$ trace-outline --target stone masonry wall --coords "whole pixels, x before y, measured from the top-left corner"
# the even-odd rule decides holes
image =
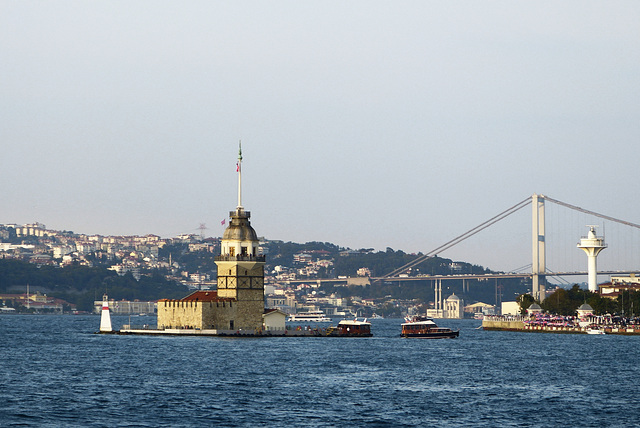
[[[166,300],[158,302],[158,328],[203,328],[203,313],[202,302],[167,300]]]

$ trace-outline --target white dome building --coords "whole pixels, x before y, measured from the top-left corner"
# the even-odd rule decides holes
[[[540,313],[542,312],[542,308],[537,303],[533,303],[527,309],[527,313],[530,317],[531,316],[535,314]]]
[[[584,304],[580,306],[577,310],[577,315],[580,319],[581,318],[593,315],[593,309],[589,304],[585,303]]]
[[[444,309],[444,318],[462,319],[464,316],[464,301],[454,294],[453,294],[445,300]]]

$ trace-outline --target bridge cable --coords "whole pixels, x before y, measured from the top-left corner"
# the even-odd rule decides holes
[[[543,198],[557,204],[580,212],[592,215],[608,220],[629,226],[640,229],[640,225],[605,215],[601,214],[576,206],[554,199],[545,195],[539,195]]]
[[[488,220],[453,239],[433,250],[419,257],[399,268],[381,277],[382,279],[394,276],[406,270],[423,262],[424,261],[433,257],[438,253],[448,249],[467,239],[494,224],[512,214],[531,203],[531,197],[528,197],[520,202],[497,215]]]
[[[564,278],[564,277],[556,275],[557,272],[551,271],[551,270],[547,268],[546,271],[547,272],[546,276],[550,276],[555,278],[560,281],[565,283],[565,285],[567,285],[571,283],[565,279]]]

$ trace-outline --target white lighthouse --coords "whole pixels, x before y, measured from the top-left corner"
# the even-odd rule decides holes
[[[100,332],[113,332],[112,327],[110,314],[107,295],[105,294],[103,297],[103,301],[101,315]]]
[[[592,226],[588,226],[590,229],[587,237],[581,239],[577,247],[585,251],[588,258],[588,290],[594,292],[598,290],[597,283],[597,264],[596,260],[599,253],[607,247],[604,241],[604,237],[597,237],[595,231],[596,226],[590,225]]]

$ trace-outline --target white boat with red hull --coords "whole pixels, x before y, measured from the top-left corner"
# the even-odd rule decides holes
[[[438,327],[436,323],[430,318],[423,316],[415,316],[412,318],[405,318],[406,322],[402,324],[402,329],[401,336],[408,338],[423,338],[427,339],[450,338],[457,338],[459,335],[459,330],[451,330],[450,328]]]

